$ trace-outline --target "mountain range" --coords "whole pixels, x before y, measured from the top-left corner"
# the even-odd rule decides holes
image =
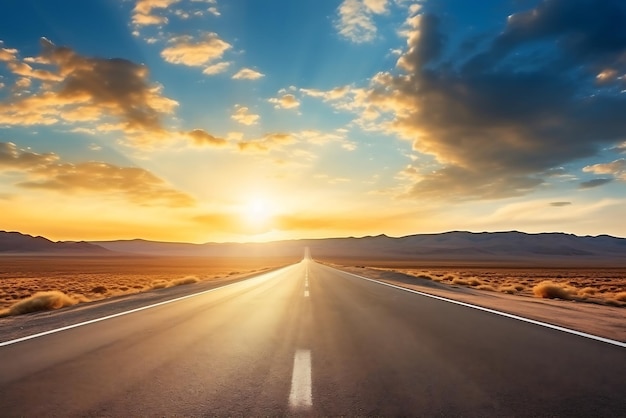
[[[479,233],[456,231],[437,234],[419,234],[395,238],[384,235],[360,237],[292,240],[263,243],[212,243],[198,244],[149,241],[137,239],[128,240],[78,242],[54,242],[42,237],[35,237],[15,232],[0,232],[0,254],[107,255],[192,256],[215,257],[246,257],[301,256],[305,247],[309,247],[314,258],[325,259],[337,259],[342,258],[380,260],[463,261],[531,261],[554,260],[609,262],[626,265],[626,239],[606,235],[592,236],[580,236],[562,233],[550,233],[530,234],[516,231],[502,232],[483,232]]]

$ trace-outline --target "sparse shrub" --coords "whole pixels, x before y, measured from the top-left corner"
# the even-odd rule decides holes
[[[553,299],[557,298],[565,300],[575,300],[574,294],[576,290],[568,286],[555,283],[551,281],[543,281],[533,287],[533,292],[537,297]]]
[[[496,291],[496,290],[493,286],[486,284],[482,284],[484,285],[477,286],[476,289],[479,290],[492,291]]]
[[[626,302],[626,292],[620,292],[615,295],[614,299],[621,302]]]
[[[103,294],[107,292],[108,290],[106,287],[102,286],[97,286],[91,289],[91,291],[92,293]]]
[[[41,311],[52,310],[74,305],[77,301],[64,293],[59,291],[48,291],[44,292],[38,292],[31,296],[16,303],[7,309],[0,311],[0,316],[17,315]]]
[[[187,276],[187,277],[176,279],[171,282],[171,286],[177,286],[190,284],[198,282],[198,278],[194,276]]]

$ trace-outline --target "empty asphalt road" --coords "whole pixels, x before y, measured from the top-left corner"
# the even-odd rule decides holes
[[[305,258],[301,263],[192,297],[54,333],[0,346],[0,416],[134,416],[415,416],[624,416],[626,412],[626,348],[411,293],[362,279]]]

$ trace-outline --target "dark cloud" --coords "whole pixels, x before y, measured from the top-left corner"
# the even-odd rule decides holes
[[[613,181],[613,179],[609,178],[597,178],[599,179],[594,179],[587,181],[582,182],[579,184],[579,188],[582,189],[588,189],[598,187],[604,185]]]
[[[600,87],[597,82],[598,74],[610,67],[619,75],[626,74],[626,7],[619,1],[545,0],[534,9],[511,15],[503,32],[494,36],[483,51],[469,57],[461,55],[442,58],[445,41],[443,23],[427,13],[408,21],[413,30],[408,36],[408,49],[397,63],[403,74],[376,77],[364,106],[377,106],[383,113],[391,111],[396,116],[387,129],[413,141],[414,149],[435,156],[444,167],[439,170],[423,174],[412,187],[410,196],[453,197],[477,199],[507,197],[528,193],[543,183],[543,177],[574,161],[595,155],[600,148],[618,145],[626,136],[626,95],[620,94],[619,79]]]
[[[409,50],[399,60],[398,65],[409,70],[420,68],[439,58],[442,54],[445,41],[445,37],[440,28],[440,20],[436,15],[425,13],[409,19],[408,24],[414,29],[419,29],[419,32],[413,32],[413,37],[409,39]]]
[[[542,2],[534,9],[512,15],[503,34],[499,36],[494,44],[494,49],[507,53],[516,46],[539,40],[555,41],[559,43],[559,48],[566,53],[576,58],[611,63],[623,54],[626,43],[626,13],[623,2],[616,0],[547,0]]]

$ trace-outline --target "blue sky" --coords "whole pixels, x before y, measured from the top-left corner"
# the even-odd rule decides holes
[[[461,230],[482,231],[519,230],[529,232],[560,231],[581,234],[626,236],[626,224],[620,221],[626,198],[626,124],[622,121],[626,103],[626,7],[618,0],[521,0],[470,2],[458,0],[278,0],[267,2],[247,0],[155,0],[59,1],[7,0],[0,18],[0,206],[3,215],[2,228],[60,239],[93,239],[142,238],[185,241],[240,241],[378,234],[400,235]]]

